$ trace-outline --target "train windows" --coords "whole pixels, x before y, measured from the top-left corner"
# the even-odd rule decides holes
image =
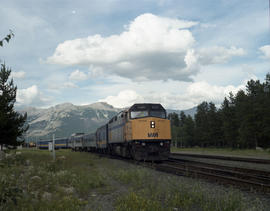
[[[150,116],[154,117],[165,118],[166,118],[166,113],[163,111],[150,111]]]
[[[136,118],[147,117],[149,112],[146,110],[144,111],[131,111],[131,118]]]
[[[165,119],[166,117],[166,112],[164,108],[159,104],[134,104],[130,109],[130,117],[133,118],[141,118],[150,116],[151,117],[156,117]]]

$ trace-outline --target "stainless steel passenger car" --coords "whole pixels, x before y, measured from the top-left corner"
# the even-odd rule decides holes
[[[97,129],[96,134],[96,141],[97,151],[100,152],[106,153],[108,148],[108,124],[105,125]]]
[[[83,135],[82,140],[82,147],[84,151],[92,152],[96,150],[97,146],[96,141],[96,134],[94,133],[90,133],[92,134],[87,134]]]
[[[71,135],[68,142],[69,148],[70,148],[75,151],[82,151],[83,147],[83,139],[84,133],[75,133]]]

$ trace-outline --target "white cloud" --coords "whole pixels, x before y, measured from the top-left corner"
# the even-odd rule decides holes
[[[264,58],[269,59],[270,59],[270,45],[267,45],[263,46],[259,48],[264,55]]]
[[[62,82],[64,81],[56,83],[51,83],[48,87],[48,91],[56,93],[61,93],[61,90],[66,89],[71,89],[78,88],[78,86],[72,82],[66,81],[68,82]]]
[[[245,51],[241,48],[237,48],[234,46],[227,48],[220,46],[216,46],[212,47],[199,49],[196,56],[197,56],[200,64],[205,65],[216,64],[225,63],[234,56],[241,56],[245,54]]]
[[[19,105],[22,106],[22,105],[27,106],[40,106],[46,104],[48,101],[48,99],[44,98],[36,85],[34,85],[25,89],[18,89],[17,92],[17,96],[16,100]]]
[[[16,79],[20,79],[24,78],[26,73],[23,71],[20,71],[16,72],[11,72],[11,77]]]
[[[199,70],[188,72],[187,65],[184,60],[188,50],[191,48],[195,41],[191,32],[187,29],[197,24],[196,22],[179,20],[156,16],[152,14],[144,14],[139,16],[127,26],[125,31],[118,35],[114,35],[107,37],[103,37],[99,35],[90,36],[86,38],[66,41],[58,45],[53,55],[46,60],[50,63],[69,65],[85,65],[90,66],[94,69],[98,69],[109,74],[113,74],[128,78],[135,80],[155,80],[172,78],[176,80],[180,80],[189,81],[192,74]]]
[[[187,92],[184,97],[187,100],[193,103],[196,105],[204,101],[210,101],[216,103],[214,104],[219,104],[223,101],[225,96],[226,96],[231,92],[235,94],[236,93],[241,89],[244,89],[245,87],[244,85],[234,86],[231,85],[225,86],[210,85],[210,84],[204,81],[193,83],[187,88]]]
[[[70,74],[69,79],[72,80],[79,81],[86,80],[88,78],[86,74],[85,73],[78,70],[76,70]]]
[[[123,90],[125,91],[121,91],[117,96],[109,96],[104,99],[98,101],[101,102],[106,102],[111,105],[118,108],[122,108],[130,106],[135,103],[142,102],[144,101],[143,97],[137,94],[135,91],[131,90]]]
[[[194,50],[195,40],[189,28],[199,23],[157,16],[152,14],[143,14],[134,19],[129,25],[125,27],[125,31],[118,35],[114,35],[107,37],[103,37],[100,35],[95,35],[84,38],[66,41],[58,45],[53,55],[46,60],[50,63],[68,65],[84,65],[90,67],[91,75],[95,76],[99,73],[111,75],[116,75],[137,81],[156,80],[166,80],[171,79],[181,81],[192,81],[191,76],[195,75],[199,72],[201,65],[206,65],[224,63],[234,56],[241,56],[245,53],[243,49],[234,47],[227,48],[219,46]],[[85,79],[86,75],[78,76],[80,72],[77,70],[76,77]]]
[[[61,88],[77,88],[79,87],[75,84],[71,82],[65,82],[62,86]]]
[[[170,87],[170,89],[165,91],[162,87],[156,88],[156,91],[153,91],[153,89],[149,89],[149,86],[145,86],[145,89],[137,89],[137,88],[126,90],[120,91],[117,95],[113,96],[111,95],[98,101],[107,102],[115,107],[119,107],[121,108],[130,106],[135,103],[161,103],[165,108],[176,109],[188,109],[198,105],[199,104],[204,101],[213,102],[217,105],[220,105],[223,101],[225,96],[227,96],[231,92],[235,94],[241,89],[245,90],[245,85],[246,81],[244,81],[242,85],[236,86],[229,85],[227,86],[220,86],[212,85],[204,81],[199,82],[191,83],[187,84],[181,86],[179,82]],[[178,86],[179,89],[176,91],[173,86]],[[158,84],[153,84],[153,86],[158,86]],[[160,87],[162,85],[159,83]]]

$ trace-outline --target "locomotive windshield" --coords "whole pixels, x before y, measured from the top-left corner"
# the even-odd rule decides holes
[[[165,118],[166,118],[166,115],[164,111],[150,111],[150,116],[154,117]]]
[[[164,108],[159,104],[134,104],[130,109],[130,116],[132,119],[136,118],[151,117],[166,118],[166,112]]]
[[[144,111],[131,111],[131,118],[138,118],[150,116],[147,114],[150,113],[146,110]]]

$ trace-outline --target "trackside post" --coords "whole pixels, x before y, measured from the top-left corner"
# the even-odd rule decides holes
[[[52,147],[53,162],[54,160],[55,162],[55,134],[53,134]]]

